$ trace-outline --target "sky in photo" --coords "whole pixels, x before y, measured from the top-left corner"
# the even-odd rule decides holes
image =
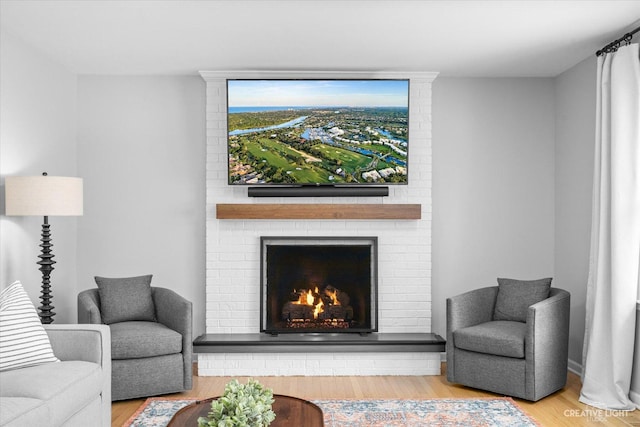
[[[237,107],[260,106],[289,106],[304,107],[317,106],[366,107],[408,107],[409,85],[408,80],[228,80],[228,104],[230,108]]]

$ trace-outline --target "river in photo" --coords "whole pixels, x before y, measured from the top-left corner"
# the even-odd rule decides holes
[[[273,130],[280,129],[297,126],[305,121],[309,116],[301,116],[297,118],[287,122],[276,125],[269,126],[260,128],[244,129],[240,130],[234,130],[229,132],[229,136],[243,135]]]
[[[379,133],[388,138],[394,140],[399,141],[405,145],[407,144],[406,140],[404,138],[397,136],[393,135],[389,132],[385,130],[377,128],[375,128],[375,131],[379,132]]]

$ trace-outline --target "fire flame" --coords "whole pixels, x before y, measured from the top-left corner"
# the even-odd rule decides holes
[[[341,305],[337,297],[338,290],[334,290],[333,292],[329,290],[325,290],[325,294],[331,298],[332,300],[332,305]]]
[[[320,300],[320,302],[315,306],[314,313],[314,319],[317,319],[319,314],[323,312],[324,312],[324,304],[322,300]]]
[[[320,313],[324,312],[324,304],[321,298],[319,302],[313,306],[316,299],[315,295],[318,295],[318,289],[319,288],[315,287],[314,291],[308,290],[306,292],[302,292],[298,300],[294,304],[299,304],[306,305],[314,307],[314,314],[314,318],[317,319]],[[331,297],[335,302],[337,302],[337,298]],[[296,292],[295,288],[293,292]]]

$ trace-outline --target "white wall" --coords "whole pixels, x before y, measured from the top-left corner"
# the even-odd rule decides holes
[[[199,76],[152,77],[80,76],[78,82],[78,151],[79,173],[85,180],[85,212],[79,224],[78,257],[78,280],[80,289],[95,288],[94,276],[118,277],[153,273],[152,285],[169,287],[194,303],[194,335],[204,334],[205,250],[205,158],[204,83]]]
[[[554,276],[554,103],[553,80],[541,78],[477,79],[439,77],[433,84],[433,288],[432,296],[433,331],[444,336],[446,332],[446,298],[480,287],[497,285],[496,277],[531,279]],[[553,285],[563,285],[556,280]]]
[[[76,76],[40,52],[35,50],[6,32],[2,32],[0,39],[0,91],[1,95],[0,116],[0,176],[1,180],[0,233],[0,289],[19,279],[36,306],[40,305],[39,296],[42,276],[36,264],[38,260],[42,217],[4,217],[4,177],[15,175],[39,175],[45,171],[52,175],[77,176],[76,139]],[[55,323],[76,322],[76,232],[78,219],[73,217],[50,217],[51,230],[55,265],[51,277],[54,310],[57,314],[54,319]]]
[[[589,263],[592,191],[594,152],[596,89],[596,59],[594,55],[555,78],[556,127],[555,170],[555,280],[557,285],[569,291],[572,297],[571,306],[569,356],[572,369],[580,370],[585,323],[586,291]]]

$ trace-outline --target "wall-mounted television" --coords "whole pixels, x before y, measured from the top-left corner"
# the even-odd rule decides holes
[[[228,184],[235,185],[337,186],[342,185],[408,184],[409,116],[409,79],[227,79],[227,110]]]

